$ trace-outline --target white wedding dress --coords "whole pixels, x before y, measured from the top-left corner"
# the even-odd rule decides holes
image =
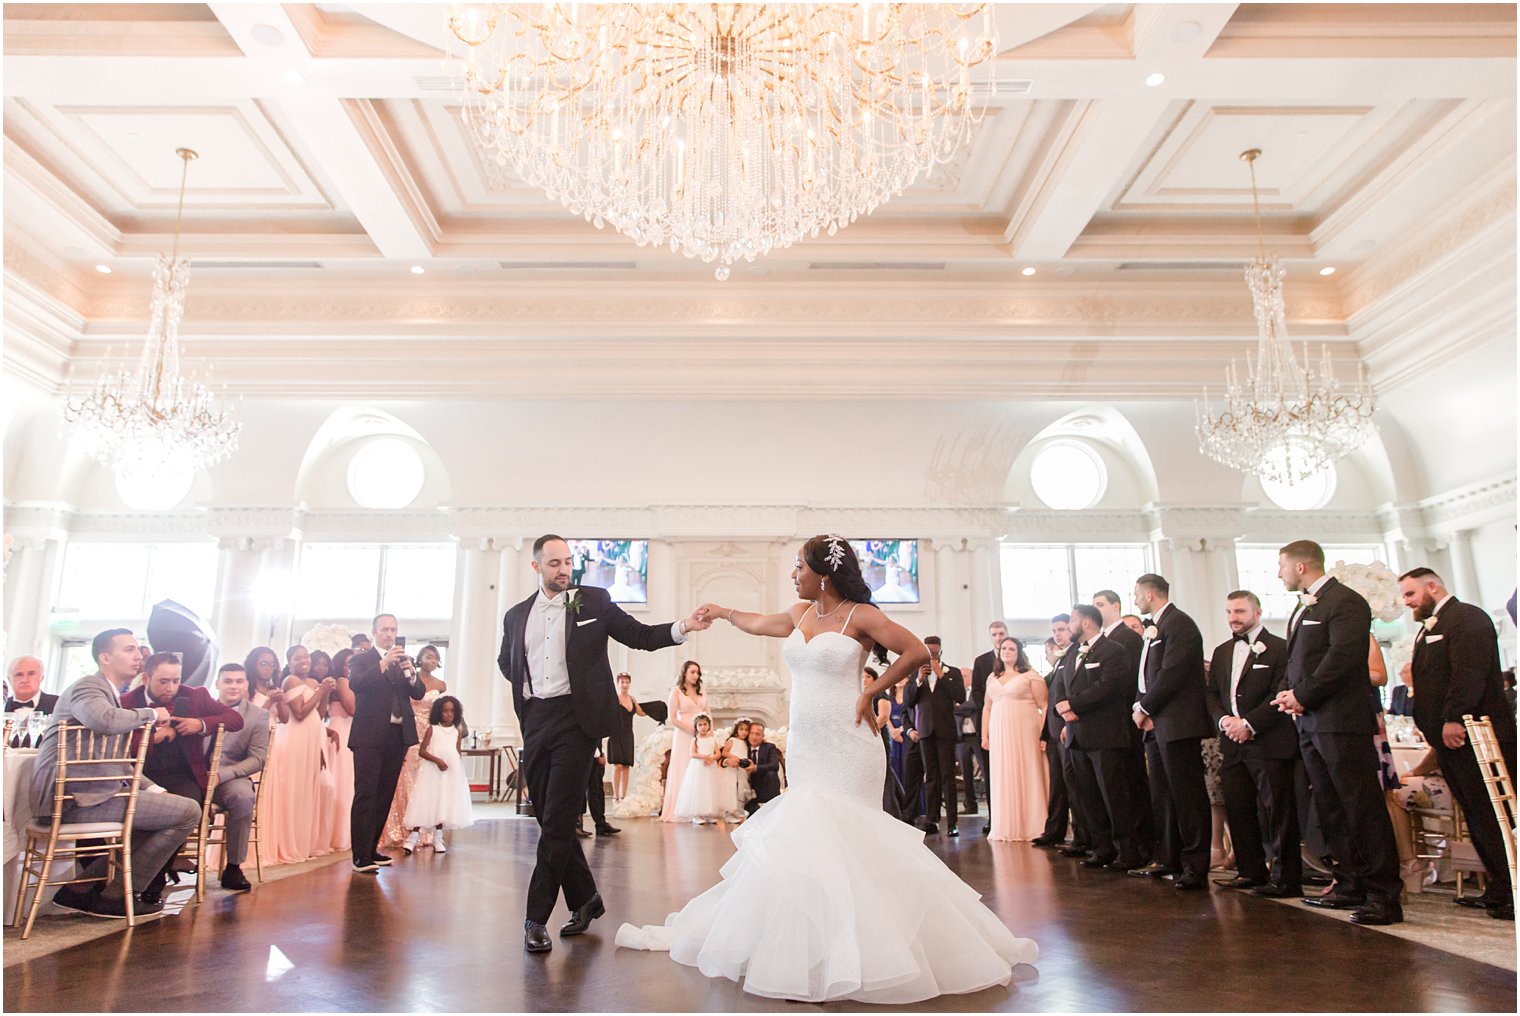
[[[1035,962],[1037,944],[1016,937],[922,841],[923,833],[881,811],[886,762],[880,736],[853,721],[865,655],[860,643],[840,632],[822,631],[808,641],[797,629],[786,640],[784,655],[793,676],[786,764],[790,790],[761,808],[731,836],[738,850],[721,869],[722,880],[658,926],[621,925],[615,940],[619,947],[669,951],[673,960],[740,983],[750,994],[814,1002],[841,999],[897,1005],[1008,984],[1014,964]]]

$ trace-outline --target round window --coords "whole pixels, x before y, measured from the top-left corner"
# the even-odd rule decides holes
[[[399,509],[410,505],[421,491],[425,478],[425,467],[415,448],[411,444],[396,438],[379,438],[365,443],[350,461],[347,473],[348,491],[357,504],[367,509]]]
[[[1333,464],[1327,464],[1324,468],[1304,479],[1294,483],[1260,477],[1261,485],[1265,494],[1274,504],[1283,509],[1296,511],[1322,508],[1329,502],[1335,491],[1336,483],[1336,471]],[[1286,448],[1279,448],[1273,454],[1280,460],[1287,458]]]
[[[1031,468],[1030,480],[1036,494],[1049,508],[1061,510],[1078,510],[1092,507],[1102,498],[1106,485],[1106,470],[1100,457],[1086,444],[1068,441],[1050,443],[1038,452]]]
[[[181,451],[166,451],[155,443],[124,449],[115,474],[115,484],[118,496],[129,507],[138,510],[167,510],[178,506],[189,495],[194,479],[194,469],[188,454]]]

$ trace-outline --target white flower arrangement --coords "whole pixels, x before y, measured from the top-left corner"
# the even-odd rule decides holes
[[[350,648],[352,639],[356,632],[345,625],[333,624],[317,624],[300,637],[299,644],[311,651],[324,651],[331,657],[341,650]]]
[[[1367,601],[1374,619],[1386,622],[1397,621],[1404,610],[1396,576],[1386,563],[1378,561],[1368,564],[1338,561],[1328,573],[1342,584],[1355,591]]]

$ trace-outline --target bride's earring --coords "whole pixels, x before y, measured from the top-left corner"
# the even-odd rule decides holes
[[[823,577],[820,581],[820,592],[826,592],[827,586],[827,579]]]

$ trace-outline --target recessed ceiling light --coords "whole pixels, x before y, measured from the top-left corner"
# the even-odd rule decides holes
[[[284,74],[284,80],[293,85],[299,85],[304,84],[305,79],[299,72],[294,69],[289,69]]]
[[[410,272],[415,275],[419,275],[424,274],[425,270],[423,266],[417,265],[412,265],[410,268]]]
[[[1145,84],[1150,87],[1156,87],[1163,83],[1166,79],[1164,74],[1159,72],[1154,72],[1146,77]]]
[[[104,264],[97,264],[94,269],[99,273],[108,275],[112,273],[113,269],[109,266]]]
[[[267,46],[275,47],[281,45],[284,40],[284,33],[274,26],[262,23],[254,25],[251,31],[255,40]]]
[[[1037,268],[1030,266],[1022,269],[1021,274],[1026,277],[1032,276],[1036,274]]]
[[[1069,266],[1063,266],[1055,269],[1055,274],[1060,277],[1072,277],[1075,273],[1075,269]]]
[[[1199,22],[1190,20],[1179,23],[1169,30],[1167,38],[1172,42],[1179,43],[1191,40],[1200,34],[1202,27]]]
[[[1333,266],[1327,266],[1319,270],[1319,275],[1324,276],[1328,276],[1332,275],[1336,272],[1336,268]]]

